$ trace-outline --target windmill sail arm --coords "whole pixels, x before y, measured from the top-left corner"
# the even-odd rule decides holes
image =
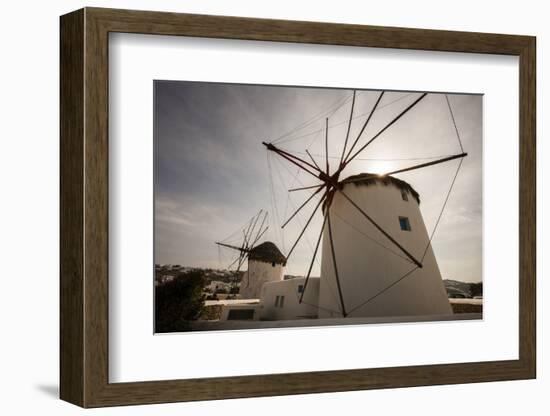
[[[405,168],[400,169],[379,175],[372,174],[372,177],[377,177],[397,174],[410,171],[428,167],[431,166],[466,157],[469,153],[463,153],[454,155],[433,161],[412,166]],[[365,180],[365,176],[361,178],[350,179],[343,182],[347,183],[351,183]]]
[[[269,228],[269,226],[267,226],[263,229],[264,230],[260,232],[251,245],[251,247],[254,247],[256,244]]]
[[[370,121],[380,102],[385,92],[386,91],[382,91],[374,105],[371,110],[368,117],[362,127],[359,133],[354,141],[345,157],[342,158],[339,169],[342,169],[350,158],[351,153],[357,144],[363,133]],[[350,121],[351,124],[351,118]]]
[[[300,207],[296,209],[294,213],[288,218],[282,226],[281,228],[283,228],[300,212],[314,197],[316,195],[324,188],[320,187],[316,190],[316,191],[312,193],[306,201],[302,203]]]
[[[334,245],[333,234],[330,215],[330,207],[332,200],[332,196],[331,196],[326,209],[329,240],[332,261],[334,274],[337,286],[338,293],[340,302],[340,306],[343,317],[347,316],[344,299],[341,286],[338,268],[337,263],[336,254]]]
[[[322,238],[323,232],[327,219],[327,215],[328,211],[326,212],[325,213],[323,223],[318,237],[313,255],[311,260],[306,278],[304,284],[299,301],[300,305],[302,303],[305,292],[309,281],[314,264],[315,260],[319,247]]]
[[[306,149],[306,153],[310,158],[312,162],[317,168],[318,170],[322,170],[321,169],[318,164],[315,160],[311,154],[308,149]]]
[[[293,245],[286,256],[287,262],[297,245],[300,240],[308,227],[320,206],[327,196],[328,191],[326,191],[318,202],[302,230],[295,241]]]
[[[262,214],[262,210],[260,210],[253,222],[252,228],[251,226],[244,236],[243,248],[247,249],[251,248],[252,245],[249,244],[255,232],[256,226],[260,216]]]
[[[457,159],[466,157],[469,153],[463,153],[459,154],[440,159],[433,161],[417,165],[412,166],[407,168],[400,169],[389,173],[387,175],[391,174],[395,174],[409,171],[427,167],[446,162]]]
[[[264,215],[261,223],[257,231],[256,235],[252,241],[252,244],[251,242],[250,247],[254,247],[256,243],[267,230],[269,228],[268,226],[264,229],[265,222],[267,218],[268,212],[266,211]]]
[[[239,251],[244,252],[248,252],[249,250],[245,248],[236,246],[233,245],[220,242],[216,242],[217,245],[224,247],[233,249]]]
[[[355,108],[356,91],[354,90],[353,92],[351,109],[348,124],[345,140],[340,159],[340,166],[344,160],[344,156],[346,152],[347,143],[348,143],[351,126],[353,118],[354,106]]]
[[[308,162],[277,147],[271,143],[261,142],[270,151],[274,152],[303,170],[316,177],[321,173],[320,169]]]
[[[321,184],[315,185],[303,187],[296,188],[292,188],[287,191],[289,192],[293,192],[302,190],[306,190],[310,189],[319,188],[326,186],[325,182]]]
[[[342,165],[341,170],[350,162],[354,159],[368,146],[390,127],[395,123],[414,107],[424,98],[426,97],[428,93],[424,93],[406,108],[384,127],[365,144],[354,153],[353,155],[349,156],[349,153]]]
[[[240,264],[241,259],[241,255],[239,255],[227,268],[227,269],[231,269],[231,267],[232,267],[239,262]]]

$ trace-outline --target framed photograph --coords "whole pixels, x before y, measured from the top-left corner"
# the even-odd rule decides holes
[[[535,288],[535,37],[90,8],[61,16],[61,399],[85,407],[91,407],[522,379],[536,377]]]

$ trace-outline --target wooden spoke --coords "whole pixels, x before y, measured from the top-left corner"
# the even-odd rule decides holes
[[[346,161],[349,157],[359,140],[371,119],[372,117],[385,92],[386,91],[382,91],[370,112],[358,135],[357,136],[349,150],[346,156],[340,164],[340,169],[344,169],[343,168],[347,162]]]
[[[323,184],[314,185],[310,186],[295,188],[289,189],[288,192],[292,192],[311,189],[317,188],[321,188],[325,186],[324,182]]]
[[[327,222],[329,234],[329,238],[332,260],[337,286],[341,307],[341,312],[343,317],[347,317],[344,300],[339,276],[336,257],[334,243],[333,238],[331,221],[330,216],[330,205],[331,199],[327,205],[326,210]]]
[[[228,270],[229,269],[239,261],[240,261],[241,257],[241,255],[240,255],[228,266]]]
[[[246,249],[244,247],[240,247],[224,243],[220,242],[216,242],[217,245],[222,246],[228,248],[229,248],[240,251],[246,251]]]
[[[424,93],[397,116],[389,123],[384,127],[364,145],[359,149],[351,156],[347,157],[343,165],[344,166],[350,162],[356,157],[369,145],[375,140],[384,132],[395,123],[415,106],[428,94]]]
[[[276,153],[307,172],[316,177],[318,177],[318,173],[321,173],[322,171],[312,164],[296,156],[277,147],[271,143],[261,142],[267,149]],[[312,172],[308,167],[314,170]]]
[[[405,172],[423,168],[435,165],[457,159],[466,157],[469,154],[465,153],[455,155],[451,156],[425,163],[416,165],[409,167],[400,169],[386,173],[385,174],[368,176],[366,178],[373,177],[382,177],[386,176]],[[359,178],[347,180],[343,181],[346,183],[351,183],[360,181],[365,180],[365,176],[364,178]]]
[[[318,194],[323,188],[319,187],[319,189],[310,195],[310,197],[304,202],[301,205],[288,219],[282,226],[281,228],[284,228],[299,212],[302,209],[312,200],[314,196]]]
[[[306,149],[306,153],[310,158],[315,166],[316,166],[319,171],[321,170],[319,166],[309,151],[309,150]]]
[[[339,165],[341,166],[342,162],[343,162],[349,137],[352,122],[355,103],[356,96],[356,92],[354,89],[353,93],[352,102],[349,120],[348,124],[347,131],[341,156]]]
[[[327,195],[327,191],[323,196],[318,202],[312,213],[306,223],[299,235],[286,257],[287,257],[287,262],[295,248],[312,220],[314,216],[321,204],[325,199]]]
[[[257,223],[262,212],[262,210],[261,209],[255,218],[255,219],[249,233],[248,232],[246,236],[245,234],[245,248],[251,248],[251,245],[249,245],[252,235],[253,235],[256,228]]]
[[[327,219],[326,210],[323,223],[316,244],[314,251],[307,274],[299,301],[300,305],[302,303],[303,299],[311,273],[315,260],[319,247],[322,237],[324,229]]]
[[[325,121],[325,152],[326,166],[326,170],[325,172],[328,177],[329,173],[329,163],[328,144],[328,118],[326,118]]]
[[[254,247],[257,241],[259,241],[259,239],[266,233],[269,228],[269,226],[266,226],[264,230],[260,233],[252,244],[251,246]]]
[[[266,230],[262,231],[264,227],[266,219],[267,219],[268,212],[266,210],[265,212],[262,221],[254,239],[251,245],[251,247],[254,247],[256,243]]]

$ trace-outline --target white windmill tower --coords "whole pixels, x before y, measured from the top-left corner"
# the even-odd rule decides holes
[[[319,295],[319,317],[351,317],[440,315],[452,313],[431,244],[436,228],[465,156],[449,101],[446,97],[457,135],[461,153],[379,175],[368,173],[345,178],[345,168],[373,142],[402,117],[418,104],[428,93],[422,93],[408,106],[363,144],[359,144],[361,137],[384,95],[382,90],[353,143],[348,148],[348,143],[356,95],[354,90],[347,132],[338,164],[334,170],[330,167],[328,149],[328,117],[325,126],[325,165],[323,169],[308,151],[309,161],[272,143],[263,143],[268,149],[317,179],[321,183],[289,190],[294,191],[310,190],[311,194],[282,226],[287,224],[311,201],[317,199],[316,205],[294,244],[287,255],[288,260],[316,214],[322,207],[323,221],[300,298],[302,302],[321,241],[323,241]],[[460,158],[454,178],[433,231],[428,235],[419,207],[419,196],[409,184],[392,176],[404,172],[425,168]],[[360,233],[369,238],[360,240],[354,233]]]
[[[446,315],[452,312],[419,206],[420,202],[418,193],[407,183],[392,176],[361,174],[341,181],[341,190],[354,201],[363,212],[367,211],[380,227],[398,240],[400,245],[422,264],[419,268],[411,259],[391,247],[371,222],[366,221],[362,213],[339,193],[334,195],[330,209],[332,231],[325,225],[323,242],[319,302],[319,318],[341,316],[341,301],[333,296],[339,283],[342,293],[342,300],[347,316],[354,317],[429,315]],[[337,258],[337,272],[340,279],[338,283],[332,258],[330,231]],[[358,234],[374,237],[368,238],[359,238]],[[397,282],[402,276],[403,282]],[[365,293],[371,295],[365,299]]]
[[[231,244],[224,242],[216,242],[217,246],[228,248],[238,252],[238,257],[233,261],[229,267],[237,266],[237,275],[246,259],[248,266],[240,281],[240,286],[239,293],[242,299],[259,299],[263,285],[268,282],[280,281],[284,279],[284,268],[286,264],[286,258],[273,242],[267,241],[257,244],[268,229],[269,228],[266,224],[268,213],[267,211],[260,210],[242,229],[243,236],[242,241],[239,245]],[[261,222],[258,220],[262,218]]]

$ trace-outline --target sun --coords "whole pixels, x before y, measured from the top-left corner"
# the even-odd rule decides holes
[[[368,169],[368,173],[371,173],[376,174],[379,176],[383,176],[387,173],[392,171],[395,167],[392,163],[385,161],[372,161],[369,165]]]

